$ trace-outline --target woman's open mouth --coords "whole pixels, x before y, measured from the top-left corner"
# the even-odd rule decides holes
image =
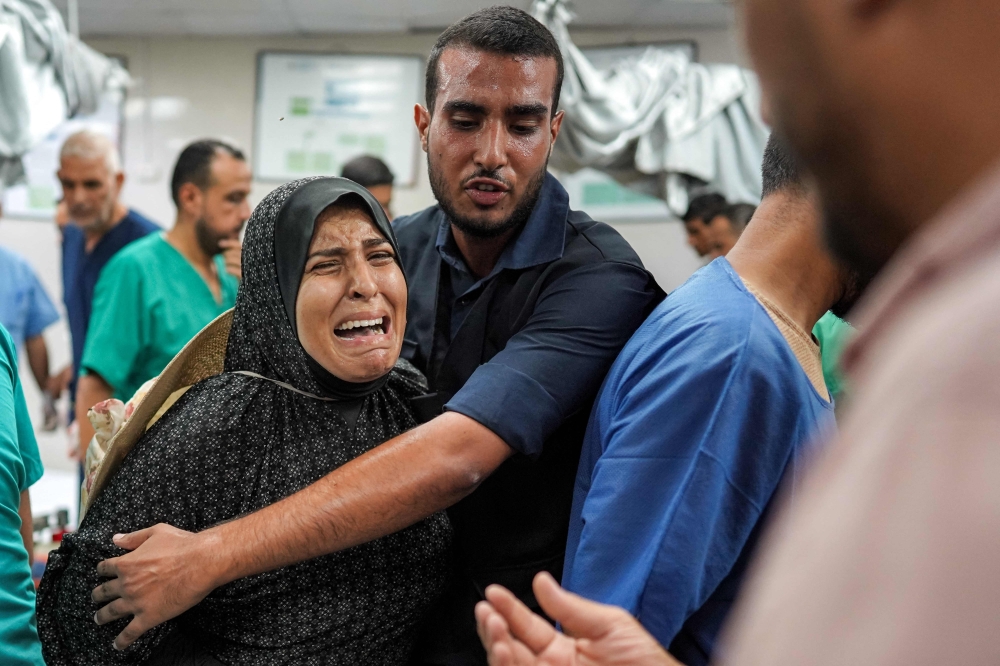
[[[338,338],[346,340],[363,340],[361,339],[385,335],[390,332],[390,319],[387,315],[371,319],[363,319],[346,321],[335,328],[334,333]]]

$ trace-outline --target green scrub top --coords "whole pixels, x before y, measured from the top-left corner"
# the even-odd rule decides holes
[[[41,473],[41,464],[18,377],[16,355],[13,343],[7,331],[0,325],[0,662],[6,666],[44,666],[35,620],[35,593],[26,551],[20,532],[21,520],[18,512],[21,492],[33,483]]]
[[[158,375],[187,342],[216,317],[234,306],[238,288],[238,280],[225,272],[222,255],[214,258],[221,284],[221,302],[217,302],[206,282],[191,264],[160,234],[153,234],[127,245],[103,269],[95,288],[92,311],[81,366],[81,373],[91,372],[99,375],[113,388],[115,397],[123,401],[129,400],[143,383]]]
[[[817,323],[812,332],[820,344],[823,370],[825,381],[833,399],[836,400],[845,390],[843,375],[840,366],[840,361],[845,347],[855,330],[846,322],[835,315],[831,312],[827,312]]]

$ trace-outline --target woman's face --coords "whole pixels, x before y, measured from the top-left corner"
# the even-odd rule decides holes
[[[362,209],[334,204],[323,211],[318,218],[308,252],[295,307],[299,341],[307,353],[337,378],[352,382],[366,382],[382,376],[393,367],[400,353],[406,321],[407,290],[402,271],[396,262],[392,247]]]

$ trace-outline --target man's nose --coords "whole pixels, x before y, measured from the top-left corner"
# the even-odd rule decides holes
[[[239,215],[243,224],[247,221],[251,215],[252,211],[248,201],[244,200],[241,205],[239,211]]]
[[[507,147],[508,133],[505,124],[501,122],[488,122],[480,135],[475,160],[478,166],[487,171],[492,171],[507,165]]]

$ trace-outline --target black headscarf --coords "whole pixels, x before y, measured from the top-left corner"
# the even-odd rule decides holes
[[[317,213],[348,191],[367,201],[377,225],[393,244],[392,231],[367,194],[348,181],[328,179],[296,181],[275,189],[258,205],[249,221],[243,247],[243,275],[227,349],[224,373],[196,384],[142,437],[89,510],[78,532],[68,536],[51,556],[38,596],[38,627],[48,665],[140,663],[157,650],[165,635],[182,635],[202,651],[228,664],[404,664],[415,637],[416,625],[443,585],[450,528],[440,513],[408,529],[355,548],[229,583],[177,619],[147,633],[135,646],[119,653],[110,647],[126,620],[96,627],[90,591],[101,582],[96,573],[96,562],[124,553],[112,545],[111,536],[165,522],[194,532],[267,506],[312,483],[344,463],[415,425],[407,400],[426,392],[422,376],[402,361],[379,384],[348,402],[308,397],[331,395],[293,331],[294,311],[281,292],[286,225],[310,238]],[[356,425],[351,427],[341,405],[360,404]],[[299,280],[291,273],[284,281],[297,286]],[[300,239],[291,249],[309,246]]]

